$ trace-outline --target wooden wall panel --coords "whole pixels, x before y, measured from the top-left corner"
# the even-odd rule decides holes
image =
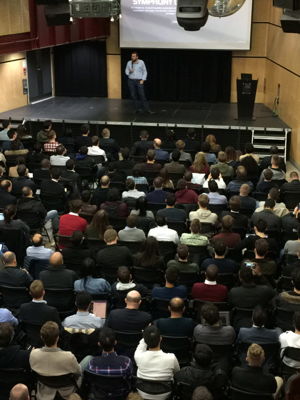
[[[115,99],[120,99],[121,97],[121,59],[120,55],[109,55],[108,53],[107,58],[107,76],[108,94],[108,98]]]
[[[0,0],[0,13],[1,17],[0,30],[0,36],[29,32],[30,28],[29,7],[28,0]]]
[[[24,95],[23,92],[22,79],[24,79],[23,66],[23,62],[26,58],[20,58],[21,54],[16,54],[6,58],[10,59],[0,60],[0,80],[1,84],[0,99],[0,113],[14,108],[23,106],[27,104],[27,95]]]
[[[233,51],[233,57],[265,57],[267,53],[267,48],[268,28],[268,24],[264,23],[253,23],[252,25],[251,48],[249,51]]]

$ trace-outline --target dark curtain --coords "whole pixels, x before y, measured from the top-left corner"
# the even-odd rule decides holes
[[[55,82],[55,91],[57,96],[72,96],[95,97],[107,97],[106,54],[105,42],[93,41],[86,41],[62,46],[54,47]]]
[[[144,49],[139,51],[139,57],[144,60],[148,73],[148,77],[145,88],[146,94],[150,100],[174,101],[217,102],[230,102],[231,78],[231,59],[232,55],[230,51],[210,51],[188,50],[178,50]],[[127,86],[127,78],[124,71],[131,54],[131,50],[127,49],[122,49],[122,98],[128,98],[129,94]]]

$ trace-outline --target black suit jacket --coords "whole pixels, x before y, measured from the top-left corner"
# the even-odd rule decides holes
[[[26,272],[22,270],[17,267],[6,267],[0,271],[0,284],[2,285],[16,287],[29,287],[32,281],[32,277]]]
[[[106,201],[107,201],[108,191],[109,193],[109,188],[100,188],[102,187],[98,188],[94,191],[91,201],[91,204],[95,205],[99,208],[100,205]]]
[[[227,211],[223,211],[221,215],[221,218],[226,215],[228,215],[232,216],[234,220],[233,227],[234,228],[243,228],[247,230],[248,228],[248,217],[238,212]]]
[[[48,211],[51,210],[55,209],[58,211],[64,211],[65,209],[66,194],[65,193],[63,184],[56,182],[52,180],[46,181],[45,180],[41,182],[41,189],[40,196],[43,203],[45,207]]]
[[[21,322],[29,323],[38,325],[42,325],[48,321],[53,321],[60,325],[61,323],[59,315],[57,310],[53,307],[49,306],[45,303],[39,302],[32,302],[26,303],[21,305],[19,313],[18,318]]]
[[[232,386],[238,389],[254,393],[262,394],[265,393],[275,393],[277,388],[276,380],[275,380],[274,376],[268,373],[265,373],[262,367],[252,367],[248,366],[244,368],[240,367],[235,367],[232,372]]]
[[[6,347],[1,349],[0,350],[0,368],[21,368],[30,371],[29,358],[29,351],[25,350],[22,350],[20,346],[18,345],[10,345]]]
[[[40,169],[35,169],[33,172],[33,179],[35,183],[39,186],[43,180],[51,180],[50,173],[49,169],[45,169],[39,168]]]
[[[101,139],[100,140],[100,148],[101,148],[105,151],[107,156],[109,160],[118,160],[118,153],[120,149],[120,148],[117,142],[112,138],[103,138]]]
[[[153,141],[141,140],[140,141],[136,141],[133,146],[131,152],[132,155],[137,156],[142,156],[147,154],[148,149],[152,149],[153,147]]]
[[[40,273],[40,278],[43,283],[45,288],[65,288],[65,289],[74,287],[74,281],[78,278],[77,274],[73,271],[65,268],[65,266],[61,266],[55,267],[50,265],[48,268]]]
[[[1,187],[0,189],[0,209],[4,209],[7,205],[14,204],[16,204],[17,200],[16,197],[2,189]]]
[[[128,266],[128,267],[132,266],[132,256],[129,250],[126,246],[110,245],[101,250],[97,253],[96,260],[98,267],[105,268],[111,268],[109,267],[116,268],[120,266]]]
[[[18,178],[14,178],[12,182],[13,184],[12,190],[12,194],[16,196],[21,196],[22,194],[22,188],[25,186],[27,186],[31,188],[34,193],[36,189],[36,185],[35,184],[30,178],[26,177],[16,177]]]

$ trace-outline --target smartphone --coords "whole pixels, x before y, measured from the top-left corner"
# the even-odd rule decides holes
[[[244,264],[246,267],[253,268],[255,267],[255,263],[254,262],[246,261]]]

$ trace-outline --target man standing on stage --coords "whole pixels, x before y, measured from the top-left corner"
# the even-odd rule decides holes
[[[148,102],[145,95],[144,88],[144,83],[147,78],[147,70],[144,62],[138,58],[138,52],[132,52],[131,56],[131,60],[127,62],[125,72],[128,77],[128,85],[131,97],[134,102],[135,112],[142,112],[144,111],[150,114],[153,112],[150,110]],[[141,103],[143,109],[139,108],[139,100]]]

